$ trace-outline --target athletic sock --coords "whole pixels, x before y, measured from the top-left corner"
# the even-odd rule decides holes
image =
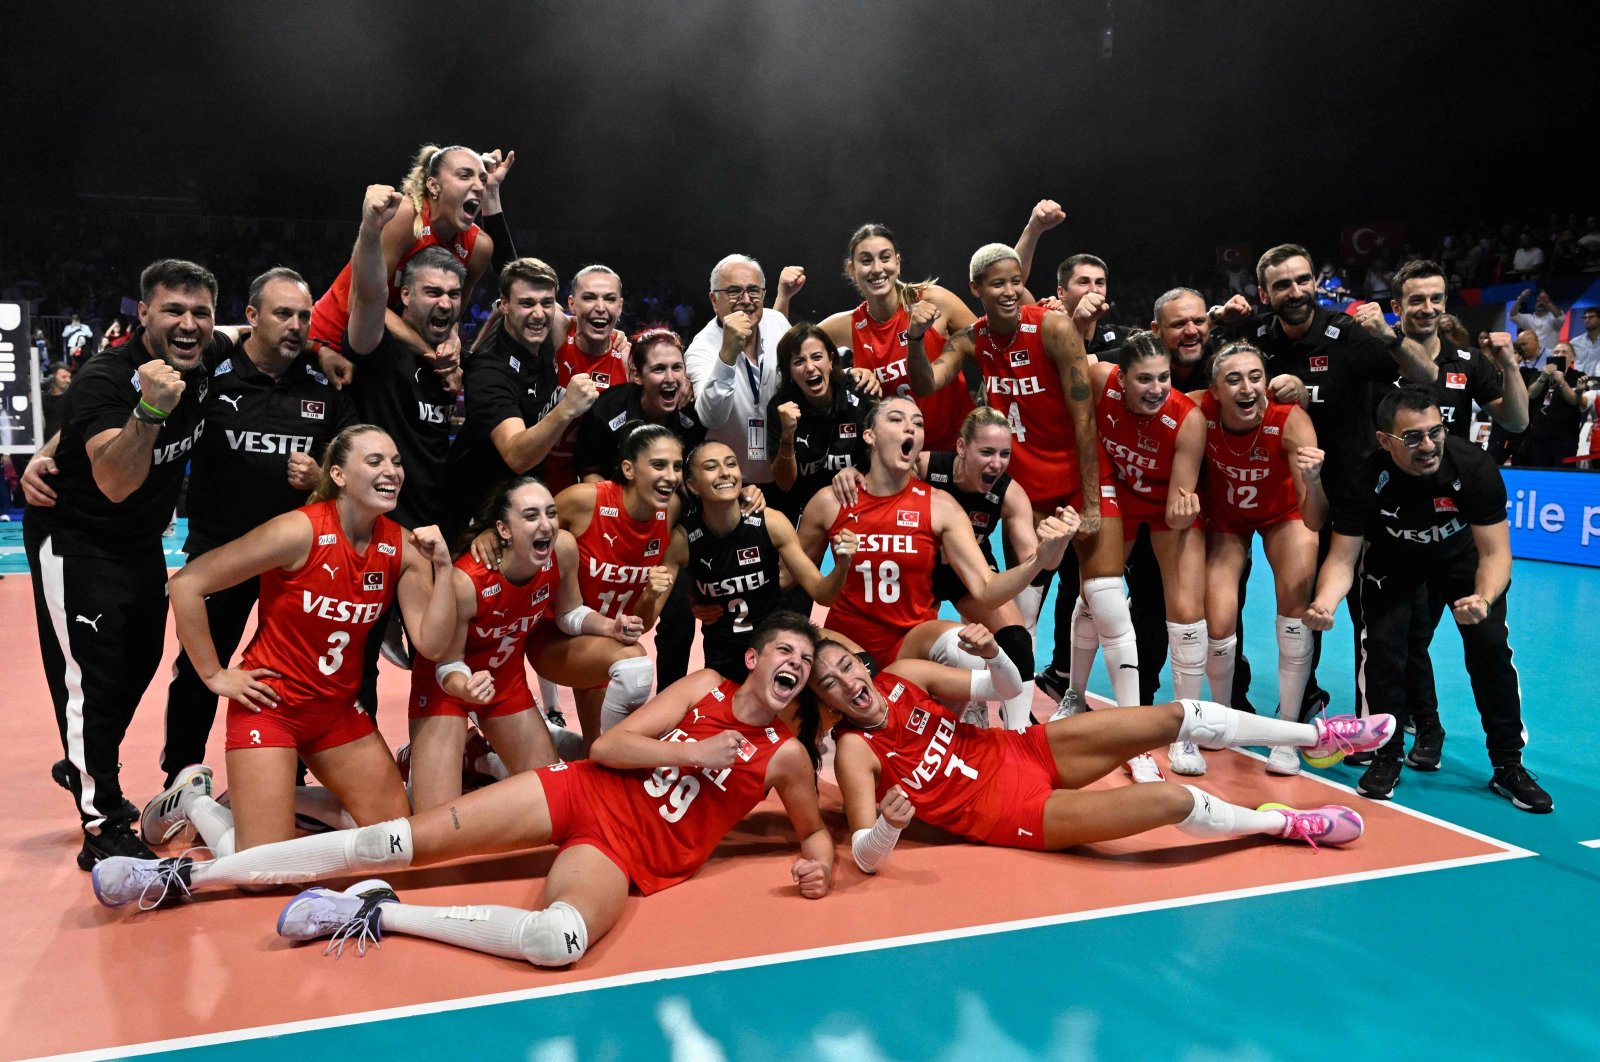
[[[1086,692],[1087,682],[1100,642],[1092,611],[1088,602],[1080,595],[1076,601],[1072,613],[1070,639],[1071,647],[1069,682],[1070,688],[1082,697]]]
[[[358,825],[338,799],[330,790],[320,786],[299,786],[295,794],[295,813],[335,830],[353,829]]]
[[[1198,698],[1201,694],[1205,672],[1207,637],[1205,620],[1192,623],[1166,622],[1173,685],[1175,699]]]
[[[1302,619],[1278,615],[1275,622],[1279,654],[1278,665],[1279,687],[1279,718],[1297,722],[1312,666],[1313,650],[1313,636]]]
[[[1231,703],[1235,664],[1236,635],[1230,635],[1220,639],[1208,637],[1205,671],[1212,698],[1216,702],[1226,705]]]
[[[409,867],[413,857],[413,841],[409,820],[400,819],[352,830],[337,831],[258,846],[194,865],[190,877],[193,885],[244,885],[302,883],[348,873],[358,874]]]
[[[995,638],[1002,652],[1012,663],[1023,680],[1020,693],[1001,702],[1001,715],[1004,726],[1010,730],[1021,731],[1030,725],[1035,686],[1032,677],[1034,673],[1033,640],[1028,630],[1022,625],[1012,624],[995,631]]]
[[[1116,701],[1119,706],[1139,705],[1140,700],[1137,643],[1123,581],[1118,577],[1096,577],[1084,581],[1084,598],[1088,601]]]
[[[1188,835],[1198,837],[1215,837],[1260,834],[1281,835],[1285,821],[1283,815],[1275,811],[1262,812],[1229,803],[1192,785],[1185,785],[1193,797],[1194,806],[1188,817],[1176,825],[1178,829]]]
[[[1309,747],[1317,742],[1316,726],[1269,718],[1233,709],[1215,702],[1196,699],[1185,699],[1180,702],[1186,710],[1176,740],[1193,742],[1206,749],[1220,749],[1255,745]]]
[[[232,854],[234,850],[234,820],[230,809],[223,806],[210,796],[196,793],[192,797],[187,790],[180,800],[186,816],[208,848],[218,857]]]
[[[510,773],[498,753],[492,751],[477,758],[474,763],[474,769],[493,778],[498,781],[509,777]]]
[[[522,960],[541,966],[565,966],[582,957],[588,942],[588,930],[579,912],[568,903],[557,901],[544,910],[532,911],[497,905],[439,907],[398,903],[381,905],[380,919],[383,930],[421,937],[501,957]]]

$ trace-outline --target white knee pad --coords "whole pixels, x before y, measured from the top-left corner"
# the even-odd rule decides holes
[[[601,731],[603,733],[649,699],[655,676],[654,662],[648,657],[634,657],[617,661],[609,667],[610,681],[605,692],[602,706]]]
[[[542,911],[530,912],[519,927],[518,942],[524,958],[534,965],[553,967],[565,966],[580,960],[587,949],[587,927],[580,913],[568,903],[557,901]]]
[[[408,819],[397,819],[348,831],[347,854],[352,868],[392,868],[410,866],[414,851],[411,826]]]
[[[1131,615],[1123,580],[1119,577],[1098,577],[1084,580],[1083,597],[1087,602],[1102,644],[1132,631]]]

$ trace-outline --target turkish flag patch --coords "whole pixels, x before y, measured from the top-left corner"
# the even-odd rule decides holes
[[[1452,498],[1448,497],[1440,497],[1434,499],[1434,508],[1436,513],[1454,512],[1458,511],[1457,506]]]

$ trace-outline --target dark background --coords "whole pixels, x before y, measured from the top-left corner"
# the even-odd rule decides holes
[[[1420,245],[1440,232],[1594,211],[1593,163],[1586,160],[1597,49],[1573,10],[1486,4],[1176,4],[1160,2],[822,3],[704,0],[664,3],[211,3],[31,6],[6,16],[4,83],[10,148],[0,162],[8,199],[21,211],[150,210],[353,222],[365,184],[398,182],[420,142],[516,149],[504,199],[522,252],[549,255],[564,278],[588,259],[675,279],[702,298],[706,268],[730,250],[754,254],[769,268],[802,262],[813,280],[796,309],[817,316],[858,301],[837,276],[849,231],[866,219],[897,230],[908,279],[936,273],[958,287],[973,248],[992,240],[1013,241],[1037,198],[1060,199],[1069,221],[1045,237],[1033,288],[1048,291],[1048,270],[1065,254],[1090,249],[1111,261],[1113,279],[1155,286],[1214,267],[1217,244],[1295,240],[1332,255],[1345,222],[1404,221]],[[57,253],[22,240],[5,257]]]

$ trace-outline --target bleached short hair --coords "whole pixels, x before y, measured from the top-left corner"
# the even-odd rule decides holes
[[[993,264],[1007,260],[1017,261],[1020,266],[1020,259],[1013,247],[999,243],[990,243],[979,248],[972,256],[969,267],[969,280],[976,283]]]

